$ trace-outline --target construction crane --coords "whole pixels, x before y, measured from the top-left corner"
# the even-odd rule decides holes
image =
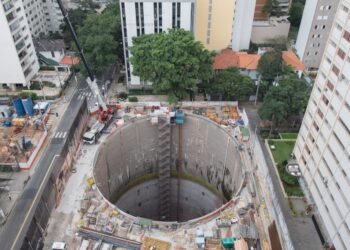
[[[104,129],[106,123],[111,119],[111,115],[113,112],[113,110],[108,108],[102,97],[100,90],[89,66],[86,59],[75,31],[69,19],[68,14],[61,0],[57,0],[59,6],[63,16],[66,24],[73,38],[73,40],[78,50],[81,59],[88,73],[88,77],[86,81],[93,94],[96,96],[99,107],[98,110],[98,121],[93,125],[91,130],[85,133],[83,137],[85,142],[85,135],[89,132],[88,137],[89,143],[96,141],[97,135],[99,133]]]

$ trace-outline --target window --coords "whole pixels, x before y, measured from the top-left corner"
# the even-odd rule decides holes
[[[346,41],[350,42],[350,32],[346,31],[345,31],[343,35],[343,37]]]
[[[313,125],[313,127],[317,130],[315,131],[319,131],[319,127],[314,120]]]
[[[326,86],[327,84],[327,86],[332,92],[334,89],[334,85],[328,80]]]
[[[305,149],[308,154],[310,154],[310,150],[306,144],[305,145]]]
[[[334,65],[333,64],[332,71],[333,72],[338,76],[340,71],[338,67]]]
[[[324,115],[322,111],[319,109],[317,111],[318,116],[319,115],[321,119],[323,119]]]
[[[342,49],[338,48],[338,50],[337,54],[340,58],[344,60],[344,59],[346,55],[344,51]]]
[[[343,5],[342,8],[343,11],[347,13],[349,10],[346,6]]]
[[[51,51],[51,56],[54,57],[55,57],[55,55],[54,51]]]

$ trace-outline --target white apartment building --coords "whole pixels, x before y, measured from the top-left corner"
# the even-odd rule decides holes
[[[340,0],[307,0],[305,6],[302,19],[300,26],[298,35],[295,46],[298,55],[302,61],[306,66],[310,70],[317,70],[321,62],[322,57],[332,25],[339,1]]]
[[[60,32],[59,26],[63,23],[63,17],[56,0],[22,0],[31,33],[34,37],[38,37],[41,34],[47,34],[50,32]]]
[[[232,37],[232,50],[237,51],[249,49],[252,32],[253,23],[256,3],[256,0],[237,0],[236,2],[235,17],[233,26]]]
[[[126,74],[128,88],[148,88],[152,83],[141,82],[139,77],[132,75],[132,66],[129,62],[129,58],[131,57],[130,52],[128,48],[132,46],[132,38],[145,34],[151,34],[166,31],[172,28],[182,28],[189,31],[193,31],[194,27],[194,7],[195,0],[145,0],[141,1],[133,0],[120,0],[120,6],[122,22],[122,28],[124,51]]]
[[[338,250],[349,249],[350,243],[350,9],[350,0],[340,0],[325,49],[303,121],[294,150],[294,153],[299,165],[315,206],[315,213],[319,217],[326,232],[325,238]]]
[[[24,9],[23,2],[18,0],[1,0],[0,9],[0,53],[1,57],[0,70],[0,86],[5,87],[28,86],[30,79],[39,71],[39,65],[34,48],[31,34],[29,28]]]

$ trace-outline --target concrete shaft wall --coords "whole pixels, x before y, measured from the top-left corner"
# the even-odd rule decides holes
[[[178,221],[187,221],[204,215],[215,210],[223,204],[222,198],[201,185],[191,181],[174,178],[172,178],[171,183],[171,220]],[[159,191],[158,180],[154,179],[143,183],[130,189],[121,196],[116,203],[117,207],[130,214],[136,216],[144,217],[156,220],[159,220]],[[180,188],[179,192],[178,192],[178,188]],[[179,201],[178,199],[178,195],[179,194]]]
[[[180,171],[190,175],[201,178],[215,187],[228,198],[238,190],[244,180],[244,172],[238,150],[232,137],[218,125],[201,116],[186,115],[185,124],[182,125],[182,133],[179,133],[180,126],[176,125],[173,130],[172,137],[172,170],[176,171],[178,167]],[[137,119],[123,126],[111,135],[102,146],[96,160],[94,171],[95,181],[102,194],[113,203],[116,203],[116,198],[120,197],[120,190],[132,180],[150,173],[157,173],[157,151],[156,153],[158,132],[156,125],[151,125],[149,119]],[[179,134],[183,135],[179,139]],[[177,152],[182,152],[181,156]],[[181,144],[181,150],[178,149]]]

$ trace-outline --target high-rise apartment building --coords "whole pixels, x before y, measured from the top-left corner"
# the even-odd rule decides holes
[[[315,212],[323,223],[326,233],[325,237],[338,250],[349,249],[350,241],[350,9],[350,0],[340,0],[339,6],[331,7],[337,9],[318,72],[300,130],[294,151],[295,156],[299,164],[302,174],[315,206]]]
[[[218,51],[227,48],[231,45],[232,33],[233,22],[235,17],[235,4],[236,0],[228,0],[224,1],[220,0],[197,0],[195,3],[195,27],[194,31],[196,40],[201,42],[208,50],[214,50]]]
[[[254,15],[254,20],[257,21],[265,21],[269,19],[269,13],[268,13],[265,11],[264,10],[265,6],[268,4],[269,0],[256,0],[256,3]],[[292,0],[277,0],[278,5],[280,12],[281,10],[281,15],[288,15],[290,7],[291,7]]]
[[[42,34],[46,34],[54,32],[59,32],[59,28],[63,21],[63,17],[57,2],[56,0],[19,0],[23,2],[24,9],[28,22],[29,26],[32,36],[37,37]]]
[[[340,0],[307,0],[305,6],[301,23],[295,47],[298,55],[302,61],[306,66],[310,70],[317,70],[321,62],[322,57],[332,25],[339,1]]]
[[[239,51],[249,49],[251,38],[252,29],[253,27],[254,13],[256,2],[256,0],[237,0],[236,5],[235,18],[233,26],[232,37],[232,50]]]
[[[30,80],[39,70],[39,66],[27,20],[25,14],[23,2],[19,0],[2,0],[0,6],[0,53],[2,60],[0,64],[0,81],[1,87],[6,87],[27,86]]]
[[[145,88],[150,87],[151,83],[142,82],[139,77],[132,74],[132,65],[128,62],[131,55],[129,49],[132,45],[132,38],[145,34],[150,34],[162,32],[172,28],[180,28],[194,32],[194,22],[195,0],[169,0],[165,1],[153,0],[145,0],[141,1],[137,0],[121,0],[120,3],[121,16],[125,63],[127,84],[129,88]]]

